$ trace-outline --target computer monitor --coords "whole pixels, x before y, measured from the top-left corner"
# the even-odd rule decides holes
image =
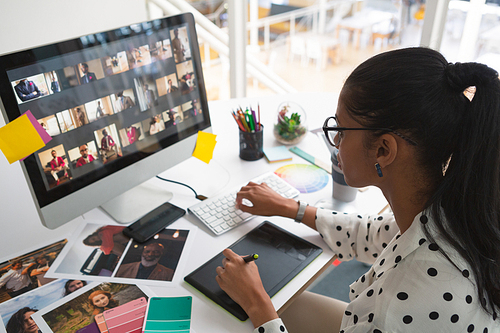
[[[29,110],[53,138],[46,146],[26,158],[21,164],[43,224],[52,230],[100,205],[119,222],[130,223],[171,198],[167,191],[139,185],[191,156],[195,146],[198,130],[210,131],[210,120],[194,21],[192,14],[185,14],[154,20],[1,56],[0,61],[0,94],[5,122],[12,121]]]

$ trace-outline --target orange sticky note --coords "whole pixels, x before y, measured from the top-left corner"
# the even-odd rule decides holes
[[[216,143],[216,135],[209,133],[199,131],[195,149],[192,156],[193,156],[208,164],[213,157],[213,153]]]
[[[26,114],[24,114],[0,129],[0,149],[3,153],[9,162],[11,164],[31,154],[45,146],[45,142],[44,142]]]

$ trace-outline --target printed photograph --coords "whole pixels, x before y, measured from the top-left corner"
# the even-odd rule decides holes
[[[44,276],[67,242],[68,240],[64,239],[41,248],[13,258],[7,261],[0,263],[0,303],[10,300],[41,286],[47,284],[54,280]]]
[[[185,230],[165,229],[143,244],[133,241],[119,267],[115,277],[129,278],[134,279],[143,279],[163,281],[172,281],[175,272],[179,262],[181,254],[185,245],[189,231]]]
[[[0,314],[4,328],[7,333],[39,333],[39,327],[31,317],[35,312],[48,306],[77,290],[87,285],[87,281],[77,280],[71,280],[59,279],[51,283],[35,289],[20,296],[0,304]]]
[[[53,332],[61,333],[70,332],[75,332],[95,322],[96,316],[102,315],[106,311],[120,306],[141,298],[149,298],[150,291],[136,285],[115,283],[101,283],[96,286],[94,282],[82,288],[73,294],[68,296],[53,304],[35,313],[33,317],[37,324],[44,333]]]
[[[75,274],[81,277],[86,275],[101,276],[111,276],[130,239],[122,234],[123,226],[88,224],[87,223],[79,233],[74,243],[71,244],[69,249],[55,270],[56,273],[71,274],[76,278]]]

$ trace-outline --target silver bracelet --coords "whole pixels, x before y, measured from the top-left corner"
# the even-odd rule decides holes
[[[305,213],[306,209],[306,208],[308,205],[309,204],[303,201],[298,201],[299,205],[299,207],[297,215],[295,218],[295,221],[299,223],[301,223]]]

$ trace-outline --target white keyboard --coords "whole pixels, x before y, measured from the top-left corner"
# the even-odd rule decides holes
[[[188,211],[198,218],[213,232],[218,236],[245,222],[255,216],[235,208],[235,201],[237,193],[245,184],[232,191],[213,197],[207,199],[199,203],[188,208]],[[293,198],[299,195],[300,192],[278,176],[272,172],[268,172],[252,180],[255,183],[265,183],[274,190],[286,198]]]

